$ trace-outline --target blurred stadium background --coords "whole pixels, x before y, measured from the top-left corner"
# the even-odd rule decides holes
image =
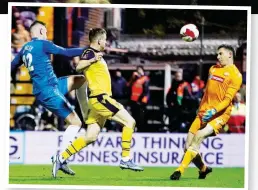
[[[144,105],[144,125],[139,131],[144,132],[186,132],[194,116],[206,82],[209,67],[216,63],[216,49],[219,45],[224,43],[232,45],[237,52],[236,64],[244,76],[241,92],[241,103],[245,103],[246,41],[246,11],[222,11],[167,10],[121,9],[66,8],[36,7],[32,8],[24,7],[13,7],[12,44],[12,55],[14,56],[26,41],[30,40],[28,28],[35,19],[41,20],[47,23],[49,40],[53,40],[56,44],[66,47],[82,47],[88,44],[87,34],[92,27],[105,27],[108,32],[108,49],[105,56],[113,78],[113,93],[116,99],[121,100],[130,110],[132,91],[131,87],[133,83],[132,79],[137,66],[142,66],[149,77],[149,84],[147,88],[148,102],[138,102]],[[32,88],[29,75],[25,67],[21,67],[16,73],[12,72],[10,130],[64,130],[64,123],[60,120],[37,105],[32,94]],[[76,74],[74,68],[77,60],[56,56],[53,59],[53,67],[58,77],[72,74]],[[200,31],[200,38],[191,44],[181,40],[179,34],[180,27],[187,23],[195,23]],[[169,116],[169,110],[176,106],[177,114],[180,109],[183,113],[181,124],[174,126],[165,116]],[[185,82],[190,88],[182,95],[184,100],[179,106],[175,99],[182,94],[175,94],[178,85]],[[73,93],[67,96],[73,105],[78,108],[77,101]],[[226,127],[225,132],[244,132],[244,121],[238,131]],[[117,130],[116,126],[108,125],[106,130]],[[120,69],[122,79],[118,78],[116,69]],[[187,122],[185,114],[189,115],[191,119]],[[23,114],[30,114],[25,118]],[[122,85],[117,81],[122,80]]]
[[[225,43],[233,46],[237,53],[235,63],[243,75],[243,85],[233,101],[234,106],[230,120],[224,128],[221,135],[204,142],[202,150],[207,163],[215,167],[238,167],[243,168],[245,164],[245,138],[246,96],[246,45],[247,23],[247,11],[219,10],[169,10],[147,9],[101,8],[12,7],[12,58],[30,38],[28,28],[35,19],[47,22],[48,38],[58,45],[65,47],[82,47],[88,44],[87,36],[90,28],[103,27],[108,31],[108,46],[104,56],[110,70],[112,77],[113,96],[126,107],[136,120],[137,124],[133,154],[135,160],[146,166],[177,166],[181,158],[186,135],[195,115],[204,90],[210,66],[216,63],[216,48],[220,45]],[[62,132],[66,127],[64,121],[58,118],[38,104],[32,94],[32,86],[28,72],[25,67],[22,67],[12,74],[11,87],[10,118],[11,143],[10,154],[10,163],[35,164],[49,164],[49,157],[60,145]],[[72,158],[71,162],[77,164],[116,165],[120,149],[119,142],[121,127],[114,122],[108,122],[102,130],[98,143],[91,147],[79,158]],[[59,77],[76,73],[75,66],[78,60],[59,56],[52,56],[55,74]],[[193,23],[198,26],[200,33],[199,39],[191,43],[183,42],[179,35],[180,28],[187,23]],[[136,102],[132,95],[135,89],[134,85],[140,82],[136,79],[142,67],[146,77],[143,86],[146,98]],[[74,91],[67,96],[69,101],[75,108],[78,114],[81,115]],[[103,151],[110,146],[110,159],[105,160]],[[240,171],[241,181],[240,187],[243,187],[243,170]],[[35,138],[40,142],[33,145]],[[34,154],[38,154],[38,158],[32,158]],[[38,146],[45,153],[38,151]],[[182,97],[182,101],[178,101],[178,97]],[[48,138],[47,143],[41,141]],[[17,156],[23,158],[17,160]],[[11,171],[15,170],[14,166]]]

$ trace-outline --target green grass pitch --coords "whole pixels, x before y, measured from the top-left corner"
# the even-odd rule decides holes
[[[179,181],[173,181],[169,180],[169,177],[175,168],[169,167],[145,167],[143,172],[135,172],[127,170],[122,170],[118,167],[114,166],[102,166],[72,165],[71,168],[76,172],[76,176],[68,176],[59,171],[57,179],[53,179],[51,175],[51,165],[10,165],[9,170],[9,184],[37,184],[60,185],[85,185],[128,186],[152,186],[181,187],[216,187],[239,188],[244,188],[244,168],[213,168],[213,172],[207,176],[206,180],[198,180],[198,170],[195,168],[188,168]]]

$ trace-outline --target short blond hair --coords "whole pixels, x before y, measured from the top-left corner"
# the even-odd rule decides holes
[[[94,28],[90,30],[89,35],[89,41],[92,42],[94,41],[99,37],[105,34],[106,35],[107,34],[105,29],[101,28]]]
[[[36,21],[33,22],[30,26],[29,31],[31,31],[34,26],[38,24],[39,24],[46,27],[46,24],[44,22],[36,20]]]

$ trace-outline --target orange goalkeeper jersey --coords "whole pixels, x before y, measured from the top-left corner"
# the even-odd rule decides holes
[[[215,65],[210,68],[209,72],[209,76],[206,87],[205,92],[199,107],[199,111],[198,116],[202,116],[204,112],[208,110],[209,109],[214,108],[227,97],[232,101],[235,95],[240,88],[240,87],[242,83],[242,75],[234,64],[222,67],[219,65]],[[231,110],[232,106],[231,102],[230,105],[219,113],[217,113],[217,115],[228,114],[230,115]]]

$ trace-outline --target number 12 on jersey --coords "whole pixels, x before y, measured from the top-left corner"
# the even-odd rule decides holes
[[[28,55],[23,55],[22,59],[26,67],[30,72],[34,70],[34,68],[35,67],[31,66],[32,62],[32,54],[30,53],[26,54]]]

